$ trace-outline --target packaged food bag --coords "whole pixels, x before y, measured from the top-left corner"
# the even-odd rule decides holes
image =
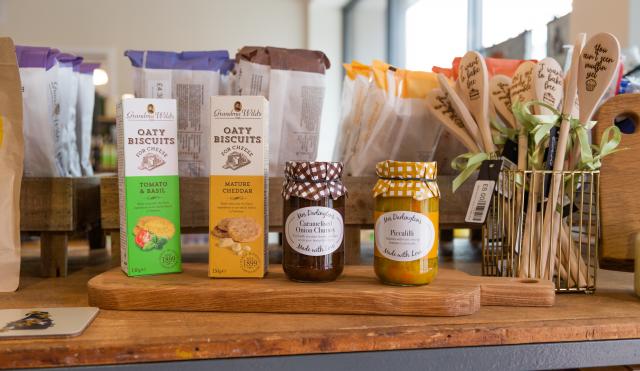
[[[77,74],[74,70],[82,62],[83,58],[67,53],[61,53],[56,56],[59,64],[58,77],[58,90],[60,97],[60,106],[61,138],[60,143],[61,147],[60,151],[61,165],[64,171],[63,176],[80,177],[82,174],[79,155],[77,150],[76,135],[76,109],[78,93],[78,81]]]
[[[395,121],[394,106],[397,92],[396,85],[396,75],[397,69],[381,61],[374,61],[372,68],[373,75],[363,105],[363,112],[358,134],[349,146],[351,153],[348,158],[347,169],[349,175],[359,176],[375,172],[375,162],[370,161],[370,156],[366,151],[366,147],[372,147],[374,138],[381,138],[376,134],[389,127],[389,124]],[[382,153],[386,153],[387,158],[390,158],[393,145],[387,134],[383,139],[376,151]]]
[[[24,175],[28,177],[57,177],[66,175],[63,164],[62,124],[60,118],[60,97],[58,83],[58,63],[56,57],[58,50],[44,47],[15,46],[22,87],[23,113],[23,127],[25,147]]]
[[[220,82],[219,95],[238,95],[237,82],[236,75],[234,69],[235,65],[235,61],[233,59],[229,59],[223,62],[220,72]]]
[[[352,136],[358,132],[358,126],[361,121],[364,100],[370,80],[371,74],[371,67],[355,61],[350,64],[343,64],[346,72],[343,83],[341,103],[341,115],[338,133],[339,133],[334,151],[333,157],[335,161],[347,162],[348,145],[352,142]]]
[[[527,61],[527,60],[508,59],[498,58],[485,58],[489,77],[500,74],[512,77],[519,65]],[[449,78],[456,81],[458,77],[459,66],[462,58],[457,56],[452,62],[452,68],[435,67],[431,68],[433,73],[442,73]],[[530,61],[537,62],[535,59]]]
[[[270,64],[270,60],[265,47],[245,46],[239,50],[236,56],[236,60],[238,72],[237,79],[237,87],[239,95],[262,96],[269,98]]]
[[[209,169],[210,103],[210,97],[220,95],[221,69],[229,64],[229,56],[227,51],[188,51],[184,52],[150,51],[141,51],[129,50],[124,53],[130,60],[134,68],[134,91],[136,97],[147,98],[173,98],[177,100],[178,114],[178,134],[179,168],[180,175],[190,177],[207,176]]]
[[[286,161],[292,160],[303,161],[315,161],[317,154],[322,110],[325,92],[325,71],[330,67],[330,63],[324,52],[318,51],[267,47],[271,67],[269,83],[270,118],[269,125],[270,148],[269,165],[270,174],[279,174],[283,173]]]
[[[92,136],[93,116],[95,101],[95,87],[93,83],[93,70],[99,67],[99,63],[83,63],[77,66],[78,92],[76,108],[76,137],[77,151],[79,155],[82,174],[83,176],[93,176],[93,169],[91,163],[91,144]]]
[[[180,203],[177,139],[177,119],[176,101],[172,99],[157,99],[133,98],[124,100],[117,106],[119,206],[120,216],[121,268],[128,276],[135,276],[181,272]]]
[[[22,122],[22,102],[20,76],[16,59],[13,41],[9,38],[0,38],[0,92],[0,211],[0,265],[0,292],[8,292],[15,291],[19,286],[20,268],[20,191],[23,170],[24,148]]]
[[[442,130],[441,124],[429,113],[426,98],[429,92],[439,86],[437,75],[433,73],[407,70],[400,80],[398,88],[399,96],[395,103],[395,113],[396,121],[390,131],[395,134],[389,138],[394,144],[391,153],[394,158],[400,161],[425,162],[432,162]],[[384,155],[379,158],[385,159]]]

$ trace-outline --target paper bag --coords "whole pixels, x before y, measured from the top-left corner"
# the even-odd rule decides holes
[[[9,292],[18,289],[20,272],[20,211],[19,206],[21,181],[23,170],[24,148],[22,126],[22,107],[20,78],[13,41],[8,38],[0,38],[0,92],[0,211],[0,265],[0,292]]]

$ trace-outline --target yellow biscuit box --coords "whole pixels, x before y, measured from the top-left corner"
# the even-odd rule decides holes
[[[209,277],[221,278],[262,277],[266,274],[268,265],[267,235],[268,231],[268,175],[268,102],[263,96],[213,96],[211,100],[211,157],[210,166]]]

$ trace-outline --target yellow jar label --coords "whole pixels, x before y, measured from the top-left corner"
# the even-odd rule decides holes
[[[433,222],[430,218],[423,214],[409,211],[393,211],[384,213],[376,212],[375,235],[375,239],[376,253],[388,259],[406,262],[418,260],[430,254],[435,245],[437,232]]]

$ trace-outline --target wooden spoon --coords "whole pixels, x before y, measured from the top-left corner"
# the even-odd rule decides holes
[[[513,128],[517,128],[517,124],[511,108],[511,103],[510,88],[512,81],[510,77],[503,75],[495,75],[490,79],[489,86],[489,93],[491,102],[501,119]]]
[[[561,186],[562,176],[558,173],[563,170],[563,167],[569,135],[570,125],[569,121],[565,119],[574,107],[575,98],[577,93],[577,79],[579,59],[586,35],[581,32],[577,37],[574,46],[574,52],[570,70],[565,81],[567,86],[563,100],[565,103],[562,110],[563,118],[560,129],[557,149],[553,166],[553,171],[556,172],[553,176],[553,181],[546,204],[541,237],[541,272],[542,278],[551,278],[553,274],[553,266],[555,262],[554,258],[556,247],[560,224],[560,214],[556,212]],[[548,259],[551,252],[552,259]]]
[[[579,117],[581,122],[584,123],[591,120],[596,108],[610,85],[616,76],[617,69],[620,59],[620,46],[616,37],[609,33],[599,33],[590,38],[580,53],[580,60],[578,70],[578,83]]]
[[[535,100],[544,102],[556,109],[560,107],[562,100],[564,78],[562,68],[554,58],[545,58],[537,63],[533,69],[533,89]],[[532,256],[537,257],[537,245],[531,243],[530,235],[539,229],[537,207],[539,192],[542,180],[547,185],[544,189],[549,189],[547,182],[552,179],[548,176],[541,177],[535,176],[531,176],[528,206],[525,222],[525,227],[523,243],[523,256],[529,264],[528,265],[521,261],[521,275],[527,276],[535,273],[538,268],[534,258],[527,259],[526,254],[528,251]],[[547,169],[551,169],[557,141],[557,131],[554,126],[549,133],[549,147],[547,159]],[[535,114],[552,114],[551,110],[545,107],[538,106],[534,106]]]
[[[550,57],[539,61],[534,70],[534,78],[533,83],[536,100],[541,101],[553,107],[557,110],[561,107],[564,93],[564,77],[562,68],[556,60]],[[547,154],[547,160],[546,169],[552,169],[557,145],[557,128],[553,127],[549,134],[549,142]],[[540,106],[535,106],[535,114],[552,114],[551,110]]]
[[[484,58],[477,51],[469,51],[463,57],[460,63],[459,70],[459,77],[460,87],[464,95],[468,100],[469,110],[473,115],[480,130],[483,146],[487,153],[492,153],[498,151],[493,142],[489,120],[489,95],[488,72]]]
[[[535,92],[533,84],[533,74],[535,66],[535,62],[527,61],[519,65],[514,74],[510,90],[511,100],[512,104],[516,102],[527,102],[535,99]],[[527,166],[527,158],[528,138],[526,133],[521,132],[519,136],[518,145],[518,170],[526,170]],[[522,123],[517,122],[517,127],[522,129]]]
[[[454,109],[449,98],[448,94],[440,89],[432,89],[427,96],[427,105],[430,111],[456,139],[463,143],[468,150],[475,153],[480,152],[480,149],[476,143],[466,130],[463,121],[458,115]]]
[[[535,67],[533,82],[535,98],[559,110],[562,103],[564,80],[562,68],[555,59],[548,57],[539,61]],[[551,114],[550,110],[544,107],[539,106],[535,106],[536,114]]]
[[[447,77],[440,73],[438,76],[438,80],[440,84],[441,90],[447,94],[454,110],[461,119],[468,133],[482,151],[483,149],[481,136],[478,127],[466,106],[465,105],[462,100],[451,86]]]
[[[575,89],[573,86],[577,85],[577,90],[580,114],[580,122],[584,123],[590,120],[607,89],[615,79],[618,65],[620,61],[620,44],[614,35],[608,33],[599,33],[589,39],[583,48],[574,47],[574,54],[576,58],[577,67],[572,61],[571,69],[574,76],[577,72],[577,77],[570,84],[568,93]],[[554,201],[547,206],[547,211],[554,216],[553,225],[551,232],[552,241],[549,253],[553,256],[556,252],[556,237],[559,232],[556,226],[560,225],[560,214],[555,211],[555,205],[562,196],[559,191],[560,187],[560,177],[552,184],[556,192],[551,194],[548,201]],[[554,164],[553,169],[558,171],[563,169],[569,133],[569,122],[564,120],[560,129],[560,139],[558,139],[558,150]],[[576,105],[570,104],[563,110],[563,114],[569,113]],[[567,102],[574,102],[574,98],[569,96],[570,100],[565,98]],[[553,267],[548,275],[553,275]],[[545,223],[547,216],[545,214]]]

